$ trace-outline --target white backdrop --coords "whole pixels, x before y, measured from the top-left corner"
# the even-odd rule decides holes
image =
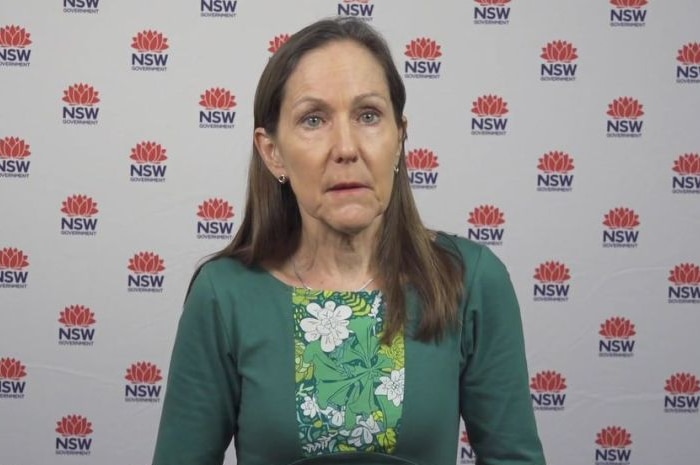
[[[700,320],[700,4],[693,0],[477,0],[307,0],[303,1],[199,0],[2,0],[0,10],[0,465],[95,464],[150,464],[173,337],[187,283],[199,259],[225,245],[240,223],[252,131],[252,97],[258,76],[281,37],[318,18],[343,14],[361,16],[387,36],[408,89],[409,150],[416,199],[427,225],[487,242],[509,267],[520,300],[526,334],[533,400],[549,464],[619,464],[696,463],[700,455],[700,368],[697,332]],[[474,463],[473,452],[461,437],[457,463]]]

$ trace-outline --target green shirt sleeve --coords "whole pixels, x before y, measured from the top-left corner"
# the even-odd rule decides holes
[[[466,313],[464,317],[462,340],[463,365],[460,380],[460,410],[466,424],[470,442],[476,454],[478,465],[544,465],[545,461],[537,432],[530,396],[524,342],[519,307],[509,275],[503,263],[486,247],[481,247],[478,257],[467,271],[469,279]]]
[[[185,303],[180,320],[172,354],[161,418],[155,450],[153,465],[219,465],[223,463],[225,452],[236,429],[237,403],[239,384],[230,344],[220,311],[220,306],[205,266],[195,279]]]

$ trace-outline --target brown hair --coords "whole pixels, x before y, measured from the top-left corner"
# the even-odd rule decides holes
[[[405,292],[412,286],[423,304],[420,325],[413,337],[425,341],[437,339],[451,326],[457,322],[457,307],[463,292],[462,275],[464,271],[462,261],[434,241],[434,235],[423,226],[413,199],[407,169],[404,162],[400,161],[389,203],[385,212],[374,257],[387,307],[387,319],[383,340],[388,343],[407,323]],[[270,135],[274,135],[277,129],[286,83],[304,54],[334,41],[351,40],[367,48],[382,66],[386,77],[397,126],[403,127],[402,117],[406,98],[405,88],[393,61],[388,46],[382,37],[364,22],[348,18],[337,18],[318,21],[297,32],[271,57],[260,78],[254,98],[254,128],[262,127]],[[242,223],[232,242],[210,258],[234,257],[249,267],[268,261],[281,262],[289,258],[300,244],[301,219],[296,198],[288,183],[280,184],[269,172],[254,145],[249,169],[246,206]],[[405,148],[402,142],[401,159],[405,159]]]

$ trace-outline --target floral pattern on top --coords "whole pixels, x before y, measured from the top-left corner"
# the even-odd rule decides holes
[[[342,292],[309,290],[296,287],[293,291],[295,351],[296,412],[301,446],[306,456],[315,456],[338,452],[358,451],[391,453],[395,449],[401,422],[404,394],[405,368],[405,347],[403,333],[396,334],[390,345],[381,344],[385,309],[382,292],[376,291]]]

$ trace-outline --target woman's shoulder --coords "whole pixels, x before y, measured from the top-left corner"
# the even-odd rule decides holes
[[[246,265],[236,258],[223,256],[207,260],[197,268],[192,282],[205,281],[210,285],[215,288],[222,286],[229,287],[237,284],[245,286],[247,283],[261,279],[263,275],[263,271],[255,267],[251,267]]]
[[[442,247],[459,257],[464,265],[470,282],[473,282],[474,277],[478,275],[482,277],[499,279],[508,275],[505,265],[488,246],[481,244],[459,235],[442,232],[438,232],[436,240]]]

